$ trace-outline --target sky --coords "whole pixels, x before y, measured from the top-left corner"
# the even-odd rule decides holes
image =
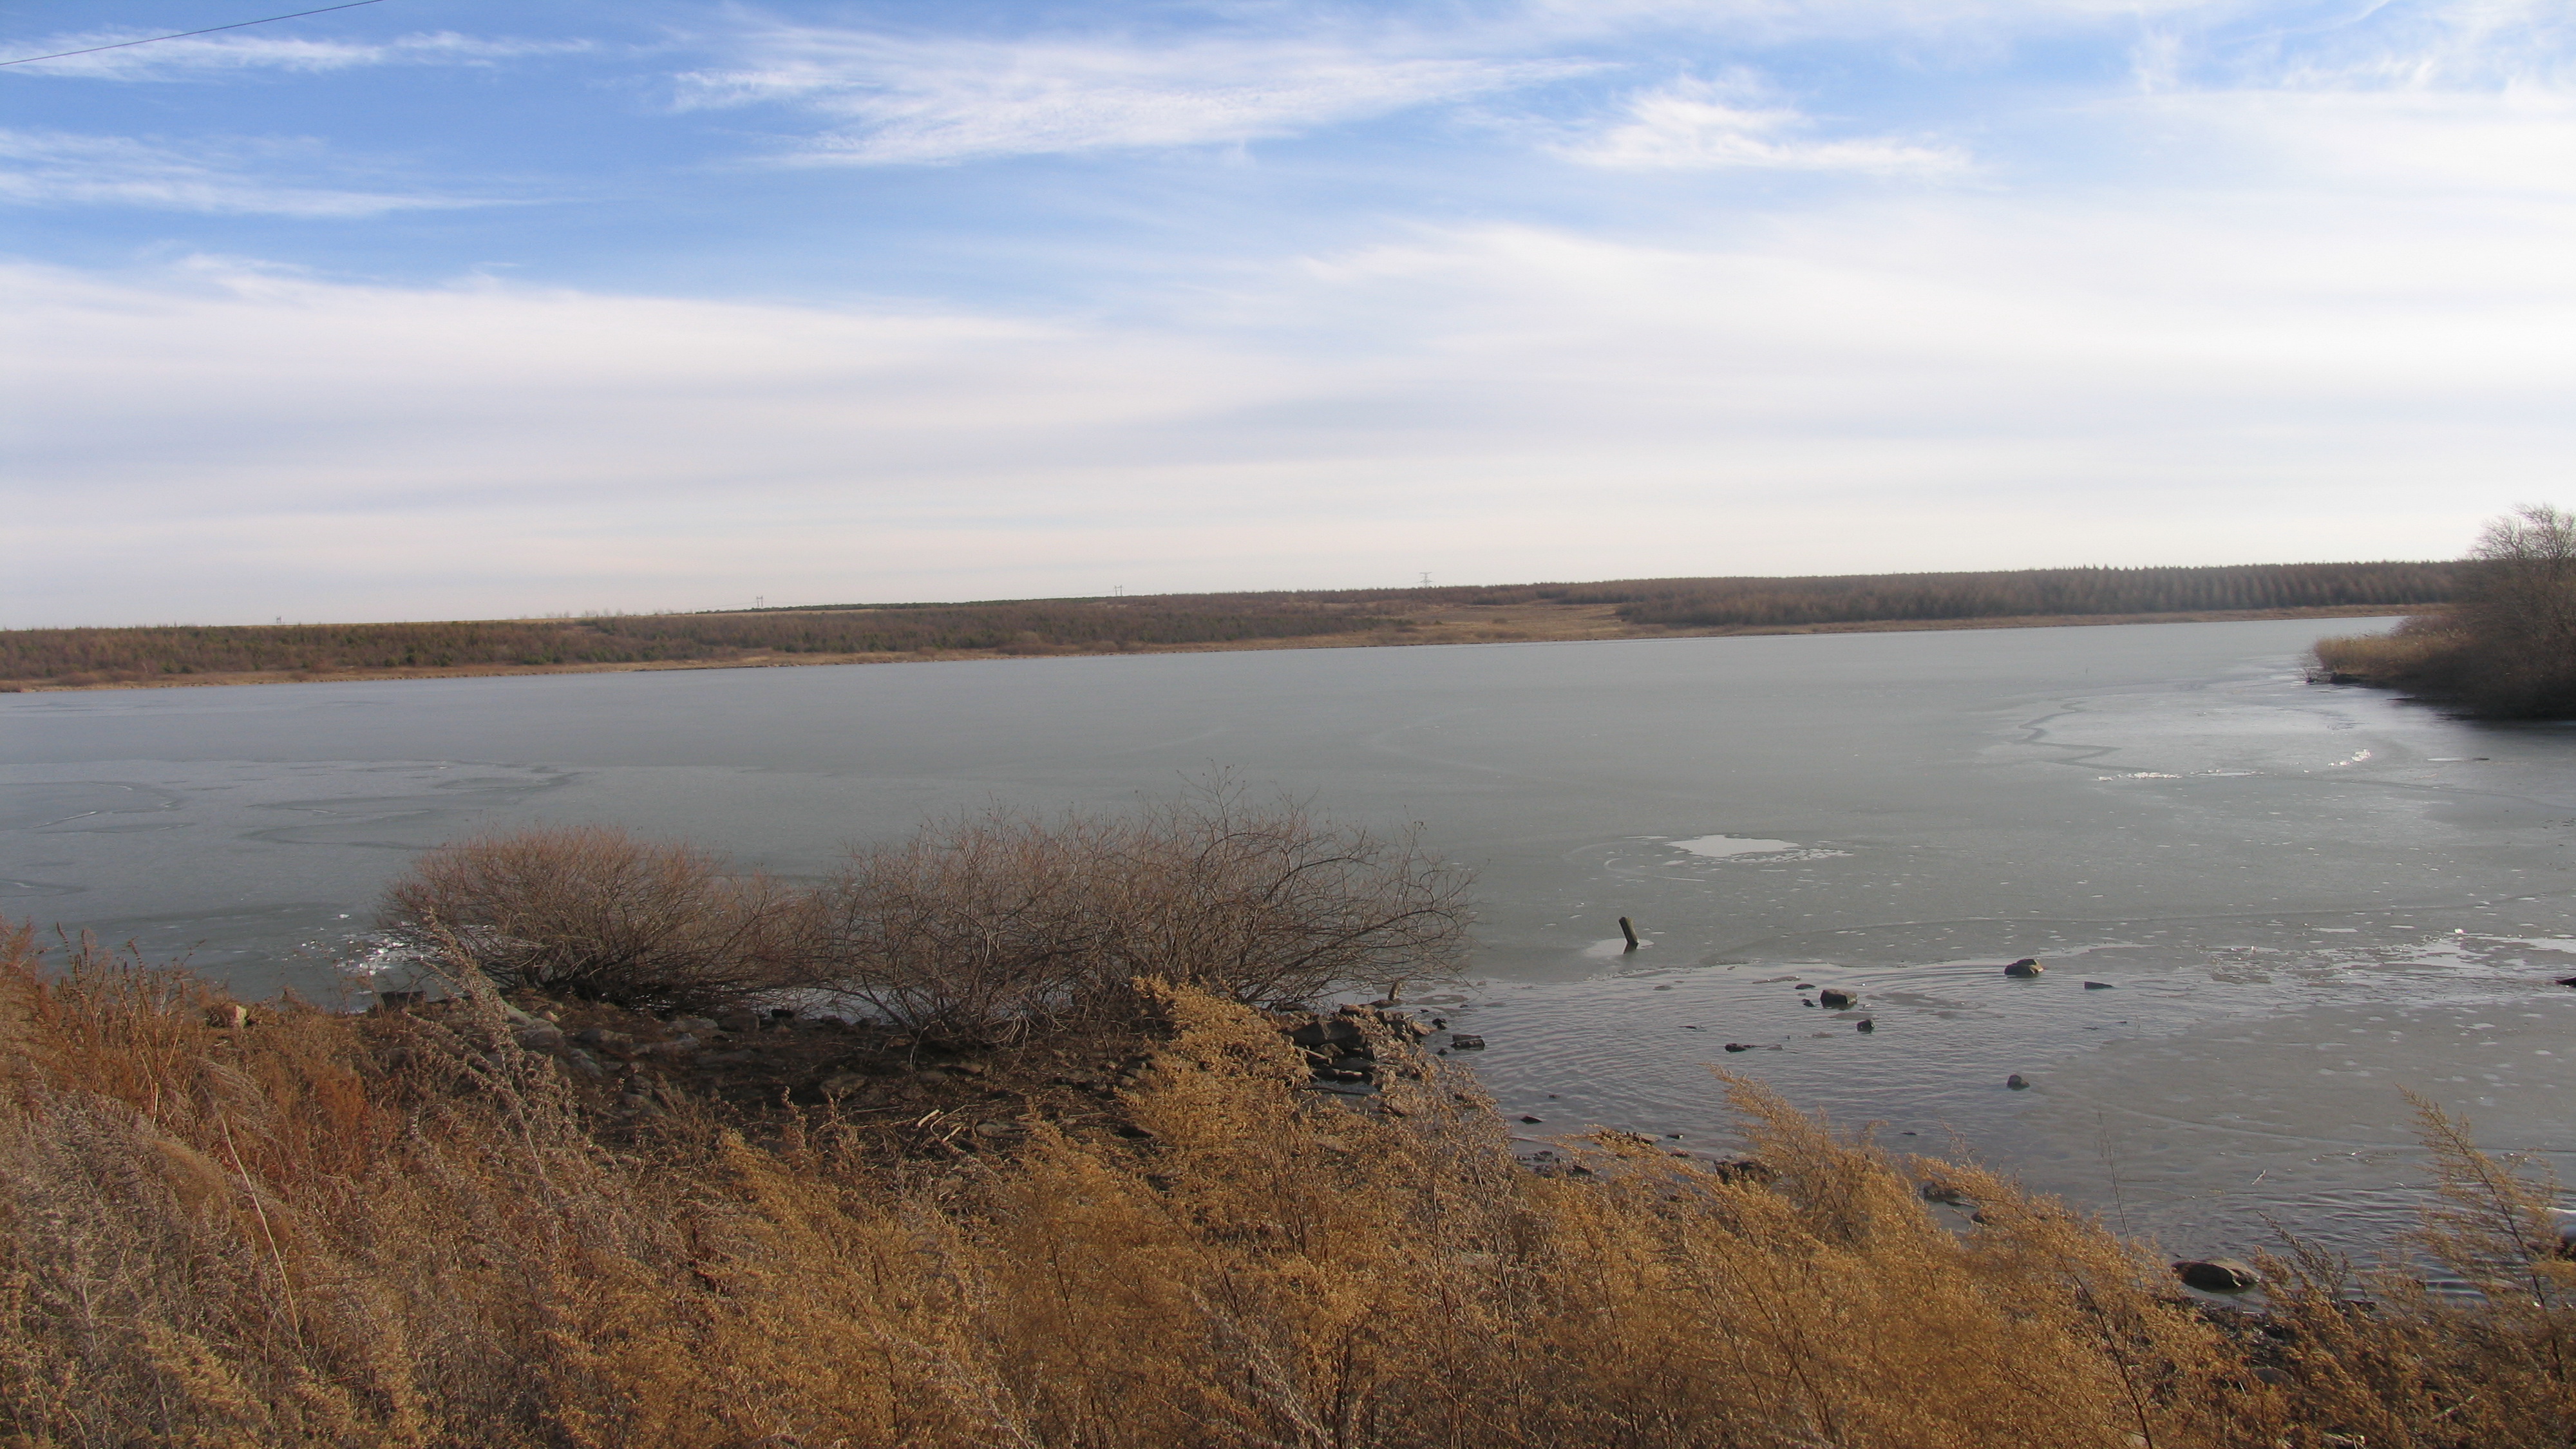
[[[0,627],[447,618],[849,602],[1650,577],[2450,557],[2513,503],[2576,499],[2576,7],[2559,0],[1451,0],[1447,3],[717,4],[654,0],[380,0],[327,13],[0,69]],[[0,0],[0,61],[280,15],[296,0]]]

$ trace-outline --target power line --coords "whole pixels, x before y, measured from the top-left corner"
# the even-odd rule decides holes
[[[123,42],[58,53],[0,61],[1,67],[76,56],[253,26],[379,3],[384,0],[348,0],[348,2],[290,14]]]

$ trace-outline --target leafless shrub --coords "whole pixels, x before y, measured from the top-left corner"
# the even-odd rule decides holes
[[[1121,1008],[1136,977],[1153,977],[1241,1001],[1307,997],[1344,988],[1443,977],[1464,959],[1468,875],[1435,857],[1410,832],[1390,837],[1322,821],[1293,799],[1255,801],[1221,780],[1125,818],[1071,816],[1050,824],[1002,810],[926,828],[899,847],[859,852],[814,903],[809,979],[915,1027],[983,1034],[1021,1022]]]
[[[589,826],[543,829],[449,843],[430,852],[387,891],[380,909],[380,924],[430,954],[460,952],[493,983],[505,989],[524,985],[644,1009],[712,1010],[780,983],[796,908],[790,894],[762,876],[734,876],[720,858],[688,846],[645,842],[613,828]]]

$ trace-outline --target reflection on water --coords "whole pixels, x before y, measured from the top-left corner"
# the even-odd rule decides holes
[[[821,872],[844,844],[895,838],[925,814],[1007,802],[1027,809],[1116,808],[1214,765],[1307,796],[1326,812],[1391,828],[1422,821],[1432,844],[1480,871],[1478,982],[1452,1013],[1490,1042],[1477,1067],[1535,1138],[1600,1122],[1715,1144],[1727,1131],[1711,1066],[1742,1073],[1908,1148],[1969,1149],[2186,1247],[2247,1246],[2260,1210],[2333,1236],[2380,1230],[2407,1211],[2420,1180],[2401,1088],[2465,1110],[2492,1146],[2564,1154],[2576,995],[2549,982],[2576,967],[2568,887],[2576,795],[2568,730],[2474,727],[2369,691],[2305,685],[2295,657],[2321,625],[2289,622],[1466,648],[1335,650],[0,697],[0,911],[81,927],[269,989],[326,991],[385,880],[439,839],[542,822],[602,821],[695,838],[788,876]],[[1858,992],[1855,1012],[1806,1005],[1800,982]],[[2027,955],[2050,965],[2036,981],[2006,980],[2000,964]]]

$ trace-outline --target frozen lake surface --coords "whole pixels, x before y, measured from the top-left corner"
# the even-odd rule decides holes
[[[2304,684],[2297,657],[2317,633],[2378,627],[2363,621],[2284,622],[1247,653],[0,696],[0,910],[193,962],[250,990],[329,994],[384,882],[437,840],[531,824],[600,821],[696,839],[790,876],[822,871],[845,843],[899,838],[924,814],[985,805],[1117,807],[1217,766],[1367,824],[1423,823],[1432,842],[1480,872],[1476,984],[1442,996],[1450,1016],[1492,1043],[1475,1065],[1533,1141],[1598,1122],[1719,1146],[1726,1122],[1712,1064],[1756,1078],[1906,1148],[1969,1149],[2188,1251],[2260,1243],[2259,1212],[2341,1240],[2374,1238],[2409,1218],[2421,1180],[2401,1088],[2464,1111],[2489,1146],[2566,1159],[2576,1144],[2576,994],[2550,982],[2576,970],[2568,843],[2576,824],[2576,731],[2466,724],[2378,692]],[[1803,1006],[1799,982],[1859,991],[1853,1013]],[[2028,954],[2049,964],[2039,980],[2005,980],[2000,964]],[[1636,920],[1646,948],[1624,952],[1619,916]]]

